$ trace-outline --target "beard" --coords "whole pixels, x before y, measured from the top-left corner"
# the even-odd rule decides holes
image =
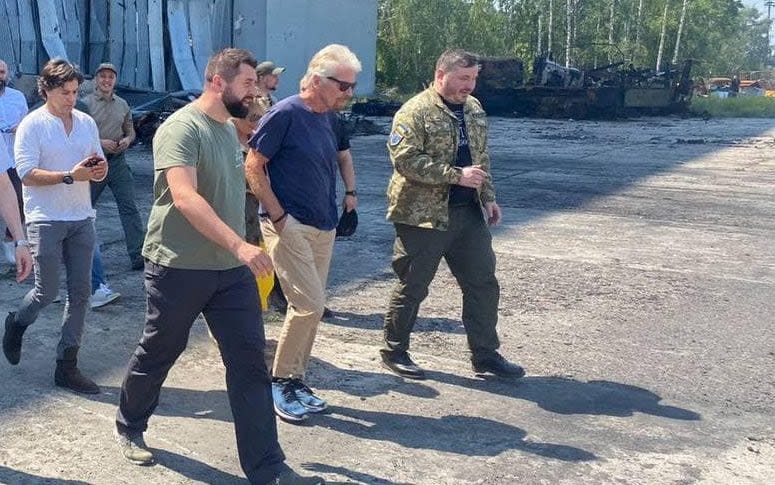
[[[231,89],[227,88],[222,95],[222,101],[228,113],[235,118],[245,118],[249,113],[249,107],[244,104],[245,98],[239,98],[234,95]]]
[[[4,91],[7,85],[7,80],[3,79],[4,80],[0,80],[0,92]]]

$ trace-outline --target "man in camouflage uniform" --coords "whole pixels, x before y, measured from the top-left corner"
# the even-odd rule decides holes
[[[408,353],[410,336],[421,303],[425,298],[443,256],[463,292],[462,320],[466,330],[473,368],[477,374],[489,373],[516,378],[524,376],[523,368],[509,362],[498,353],[499,341],[496,330],[499,287],[495,274],[495,259],[488,225],[498,224],[501,219],[501,210],[495,200],[486,141],[487,132],[486,115],[478,101],[471,96],[479,71],[478,59],[473,54],[460,50],[451,50],[443,53],[437,61],[433,85],[404,104],[394,117],[388,148],[394,169],[387,192],[389,204],[387,218],[394,223],[396,232],[392,265],[398,279],[391,296],[384,326],[385,348],[381,350],[382,361],[388,369],[403,377],[421,379],[425,377],[424,371],[412,361]]]

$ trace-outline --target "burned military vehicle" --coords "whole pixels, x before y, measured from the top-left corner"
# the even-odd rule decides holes
[[[523,116],[588,118],[611,118],[623,116],[681,113],[687,110],[692,91],[690,75],[691,61],[687,61],[679,68],[670,68],[658,73],[648,69],[637,69],[631,64],[624,68],[622,61],[587,71],[565,67],[545,57],[539,57],[534,61],[532,78],[526,79],[523,60],[515,58],[482,58],[481,63],[482,67],[474,94],[482,103],[488,114]]]

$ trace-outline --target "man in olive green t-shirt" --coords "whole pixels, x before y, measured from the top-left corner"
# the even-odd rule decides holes
[[[268,371],[264,360],[265,336],[254,276],[272,274],[271,260],[261,249],[244,241],[244,176],[243,160],[234,125],[228,118],[244,116],[255,92],[255,60],[250,52],[240,49],[225,49],[211,57],[205,72],[206,83],[202,97],[175,113],[162,124],[154,138],[154,196],[144,248],[147,309],[145,326],[141,340],[130,360],[122,387],[116,420],[118,439],[123,455],[132,463],[143,465],[153,463],[153,456],[145,444],[143,434],[159,400],[161,387],[172,365],[185,348],[192,324],[201,311],[218,345],[226,371],[226,386],[233,416],[240,463],[251,484],[323,484],[319,477],[300,477],[288,467],[278,441]]]

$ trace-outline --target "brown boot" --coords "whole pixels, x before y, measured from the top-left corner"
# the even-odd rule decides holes
[[[68,388],[76,392],[88,394],[98,394],[100,391],[99,387],[93,381],[81,374],[77,366],[77,354],[80,347],[72,347],[65,349],[63,359],[57,360],[57,364],[55,372],[55,384],[58,386]]]

